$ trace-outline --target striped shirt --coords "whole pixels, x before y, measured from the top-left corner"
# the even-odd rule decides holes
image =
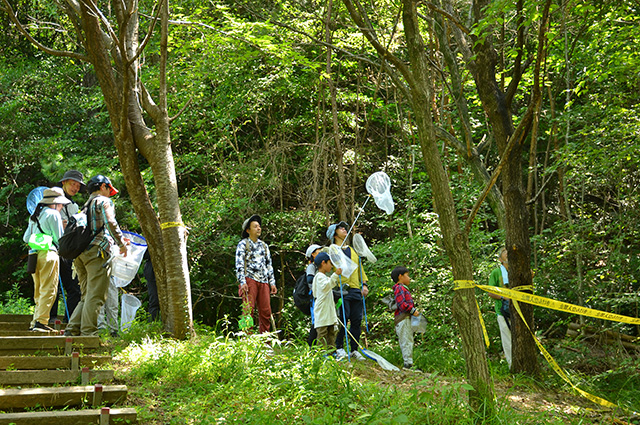
[[[90,206],[91,210],[91,228],[94,232],[99,229],[104,225],[104,228],[95,236],[90,245],[97,245],[104,251],[110,253],[112,246],[116,244],[120,247],[125,246],[123,235],[119,227],[115,217],[115,209],[112,201],[108,197],[92,194],[87,202]]]

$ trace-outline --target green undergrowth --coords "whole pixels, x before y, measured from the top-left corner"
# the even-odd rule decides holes
[[[140,423],[151,424],[459,424],[479,423],[468,408],[466,393],[469,387],[461,377],[449,375],[436,369],[437,358],[425,359],[427,353],[417,350],[416,365],[421,363],[429,368],[425,373],[384,371],[373,361],[338,362],[306,347],[303,342],[285,342],[258,336],[247,337],[199,329],[195,337],[187,341],[176,341],[151,332],[145,337],[135,325],[131,334],[120,340],[116,356],[118,379],[129,385],[129,402],[137,406]],[[514,397],[526,399],[544,398],[545,390],[537,385],[526,388],[509,377],[504,383],[501,378],[495,376],[497,414],[486,423],[505,424],[581,424],[594,423],[584,409],[578,408],[568,413],[562,408],[551,408],[544,402],[527,407],[526,402],[514,410],[511,402]],[[391,345],[381,344],[370,348],[397,364]],[[445,367],[452,360],[445,355]],[[436,350],[427,354],[433,357]]]

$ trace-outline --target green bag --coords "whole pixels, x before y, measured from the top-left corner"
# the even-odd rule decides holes
[[[31,234],[28,244],[31,249],[38,250],[50,250],[51,246],[53,245],[53,241],[52,237],[46,234],[42,233],[38,233],[34,234]]]

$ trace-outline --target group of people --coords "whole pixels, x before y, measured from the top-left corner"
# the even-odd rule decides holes
[[[110,198],[118,193],[108,178],[102,175],[96,175],[85,184],[83,180],[83,174],[76,170],[68,170],[57,186],[43,190],[43,196],[30,217],[28,226],[23,236],[24,242],[29,243],[36,236],[48,235],[51,241],[48,245],[30,249],[30,255],[35,257],[35,266],[31,272],[34,282],[34,295],[35,307],[33,319],[30,325],[31,330],[44,332],[54,330],[49,326],[57,314],[57,308],[58,284],[60,280],[66,294],[66,317],[68,321],[64,335],[74,336],[78,335],[89,336],[98,335],[98,314],[106,299],[109,280],[108,261],[112,254],[112,247],[117,246],[121,255],[126,256],[127,250],[127,242],[122,233],[117,222],[113,202]],[[87,211],[88,225],[93,233],[93,238],[86,250],[73,260],[62,258],[58,255],[58,243],[71,217],[81,209],[73,200],[73,196],[85,190],[91,194],[82,209]],[[75,269],[76,279],[72,269]]]
[[[348,356],[360,360],[365,360],[359,350],[363,315],[365,308],[364,301],[369,292],[367,276],[363,268],[359,253],[346,243],[349,226],[343,221],[328,226],[326,233],[329,243],[356,266],[349,276],[343,276],[343,270],[332,263],[331,259],[325,248],[317,244],[310,245],[305,252],[309,263],[306,269],[307,282],[313,297],[311,312],[312,324],[308,338],[309,345],[318,344],[322,346],[339,360]],[[239,283],[239,295],[251,311],[258,310],[259,332],[268,332],[270,328],[271,312],[270,295],[277,293],[270,252],[268,246],[260,239],[262,220],[259,215],[252,215],[242,225],[242,239],[237,246],[235,258],[236,275]],[[395,313],[396,331],[399,338],[405,368],[409,369],[413,368],[413,333],[410,320],[412,315],[419,316],[407,287],[411,281],[408,270],[403,267],[397,267],[391,272],[398,308]],[[343,300],[340,308],[336,308],[336,298]],[[338,292],[335,296],[334,287],[341,286]]]
[[[350,358],[365,359],[359,351],[364,305],[364,300],[368,294],[368,280],[358,253],[346,243],[349,226],[343,221],[328,226],[326,234],[330,244],[337,246],[344,256],[352,261],[357,267],[348,277],[342,276],[343,270],[332,263],[326,247],[316,244],[309,245],[305,253],[307,260],[306,277],[309,290],[313,296],[311,311],[312,324],[307,340],[310,346],[320,344],[338,360],[348,356],[345,345],[350,351]],[[260,239],[262,220],[259,215],[252,215],[242,224],[242,239],[237,246],[235,258],[236,275],[239,283],[239,294],[250,313],[257,310],[259,323],[259,332],[269,332],[272,319],[270,296],[277,293],[270,252],[266,243]],[[421,315],[415,305],[408,287],[411,283],[410,272],[406,267],[398,266],[391,271],[395,303],[394,322],[405,369],[415,370],[413,363],[414,332],[411,319]],[[511,337],[508,320],[509,299],[491,294],[495,301],[495,307],[504,351],[507,362],[511,367]],[[507,251],[503,248],[499,256],[500,266],[491,273],[489,284],[495,286],[508,286],[508,272]],[[337,298],[342,299],[342,305],[336,309]],[[342,286],[338,292],[333,290],[338,285]]]

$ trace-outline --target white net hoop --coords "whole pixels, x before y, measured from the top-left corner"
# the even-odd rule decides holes
[[[392,214],[395,208],[393,200],[390,191],[390,177],[385,173],[381,171],[372,174],[367,180],[366,185],[366,189],[369,194],[372,195],[377,206],[388,214]]]
[[[373,253],[370,250],[361,234],[357,233],[353,235],[353,246],[356,251],[359,255],[368,258],[366,259],[372,263],[376,263],[377,259]]]

